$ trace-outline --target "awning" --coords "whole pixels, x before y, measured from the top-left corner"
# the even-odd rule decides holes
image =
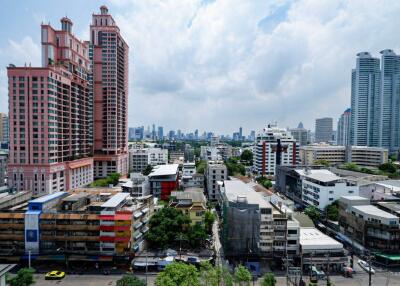
[[[145,207],[142,211],[143,213],[147,213],[149,210],[148,206],[146,209]]]
[[[137,233],[134,237],[136,240],[140,238],[143,234],[139,232],[140,233]]]
[[[145,233],[150,229],[146,226],[146,227],[143,228],[142,232]]]
[[[136,218],[140,218],[138,217],[142,216],[143,213],[140,211],[139,211],[135,213],[134,216]]]
[[[136,229],[140,228],[143,224],[142,222],[138,222],[134,224],[134,228]]]

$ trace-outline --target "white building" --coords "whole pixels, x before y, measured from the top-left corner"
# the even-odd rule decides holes
[[[219,182],[226,180],[228,176],[228,173],[226,165],[221,161],[208,161],[207,164],[205,171],[205,184],[208,200],[215,201],[219,201],[220,199],[220,189],[218,183]]]
[[[142,172],[149,165],[154,166],[168,164],[168,150],[159,148],[136,148],[129,150],[129,165],[131,172]]]
[[[121,185],[123,192],[128,192],[133,197],[141,197],[146,196],[150,194],[150,186],[149,182],[148,177],[143,175],[140,173],[131,173],[129,179],[125,183]]]
[[[275,168],[277,164],[284,165],[296,165],[296,141],[289,132],[284,129],[269,125],[256,135],[256,140],[254,156],[254,171],[261,175],[269,175],[271,176],[275,175]],[[277,147],[280,141],[281,148]],[[276,156],[278,152],[281,156]],[[277,162],[278,158],[280,158],[280,162]]]
[[[354,195],[359,195],[359,187],[356,183],[345,179],[336,175],[328,170],[322,169],[307,170],[301,169],[297,169],[296,172],[301,176],[302,192],[302,200],[304,204],[314,206],[323,211],[327,205],[329,205],[343,196]]]
[[[196,172],[196,168],[195,163],[184,163],[183,166],[182,171],[182,175],[180,183],[180,186],[184,188],[184,189],[189,188],[197,187],[198,188],[203,188],[204,186],[204,175],[202,174],[197,174]]]

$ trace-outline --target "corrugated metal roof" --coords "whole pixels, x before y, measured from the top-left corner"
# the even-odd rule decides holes
[[[29,203],[44,203],[60,197],[66,196],[69,193],[65,192],[57,192],[52,194],[51,194],[40,197],[36,199],[30,201]]]
[[[114,208],[116,207],[122,202],[129,196],[129,193],[118,193],[112,197],[107,201],[103,204],[102,203],[101,207],[106,208]]]

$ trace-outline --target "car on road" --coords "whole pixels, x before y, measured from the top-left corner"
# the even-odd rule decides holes
[[[46,273],[45,278],[45,280],[60,280],[64,278],[65,276],[65,272],[61,271],[53,270],[55,271],[53,271]]]
[[[369,263],[363,260],[358,260],[358,263],[360,267],[368,273],[375,274],[375,270],[369,265]]]

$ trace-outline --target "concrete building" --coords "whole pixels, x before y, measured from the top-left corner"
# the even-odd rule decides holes
[[[146,196],[150,194],[150,186],[149,182],[148,177],[143,175],[140,173],[131,173],[129,178],[128,181],[121,185],[123,192],[126,192],[130,194],[133,198]]]
[[[331,118],[326,117],[324,118],[320,118],[316,119],[315,128],[315,141],[316,143],[325,142],[327,143],[332,141],[333,125],[333,119]]]
[[[368,199],[357,196],[344,196],[339,201],[339,222],[340,232],[354,240],[372,251],[382,251],[388,253],[398,253],[400,249],[400,236],[399,217],[370,204]]]
[[[302,186],[302,201],[305,206],[309,205],[314,206],[323,211],[325,207],[337,200],[342,196],[355,195],[359,195],[359,187],[353,182],[345,179],[334,174],[328,170],[322,169],[311,170],[307,169],[299,169],[295,171],[298,172],[301,178]]]
[[[300,146],[304,146],[310,143],[310,131],[304,128],[302,122],[300,122],[297,128],[294,128],[289,130],[291,134],[296,141],[299,145]]]
[[[32,189],[35,196],[66,190],[88,184],[93,181],[93,139],[90,134],[92,110],[89,77],[91,73],[89,58],[89,44],[76,38],[72,31],[72,21],[64,16],[61,20],[61,30],[57,30],[46,24],[41,24],[42,62],[42,67],[33,67],[29,66],[17,67],[10,65],[7,69],[9,85],[10,137],[10,155],[8,169],[8,184],[18,190]]]
[[[179,151],[175,150],[177,151],[170,151],[169,154],[169,163],[172,164],[182,164],[184,162],[184,158],[185,156],[184,151]]]
[[[208,200],[213,201],[220,201],[220,189],[218,183],[223,181],[227,179],[228,177],[228,173],[226,165],[221,161],[207,161],[207,164],[204,175],[205,177],[205,184],[206,192]]]
[[[286,256],[286,249],[289,256],[297,256],[299,247],[299,223],[293,219],[290,211],[282,206],[274,205],[269,199],[240,180],[225,180],[221,189],[223,227],[221,241],[224,248],[224,253],[226,257],[258,257],[269,258]]]
[[[168,163],[168,150],[159,148],[134,148],[129,150],[129,167],[132,172],[143,172],[148,165],[153,166],[162,165]]]
[[[379,122],[380,115],[379,107],[380,103],[380,90],[381,80],[380,61],[378,58],[374,58],[367,52],[361,52],[357,54],[356,68],[352,70],[351,103],[351,118],[350,141],[350,145],[365,146],[379,146],[379,132],[380,126]]]
[[[111,261],[115,259],[124,259],[144,246],[143,234],[149,230],[147,225],[154,209],[153,198],[150,196],[133,199],[126,193],[122,193],[114,189],[101,188],[97,189],[91,188],[87,189],[77,189],[70,192],[59,192],[12,206],[0,210],[1,231],[0,240],[0,256],[26,256],[29,250],[33,259],[46,259],[47,255],[51,255],[58,251],[58,255],[64,255],[64,261]]]
[[[346,146],[350,145],[350,132],[351,108],[347,108],[340,117],[337,124],[337,139],[336,141],[337,145],[342,146]]]
[[[300,161],[302,165],[313,165],[316,160],[324,160],[330,162],[331,165],[340,165],[349,162],[362,166],[368,166],[375,167],[388,162],[388,153],[387,149],[377,147],[355,146],[336,146],[320,143],[321,144],[316,144],[300,147]]]
[[[254,150],[254,170],[257,174],[262,175],[271,176],[275,175],[275,169],[277,165],[291,165],[296,164],[296,156],[297,152],[296,141],[288,131],[268,124],[268,127],[259,132],[256,137],[256,142]]]
[[[370,182],[360,186],[360,196],[370,199],[372,201],[400,201],[400,180],[385,180],[383,181],[378,181]]]
[[[303,271],[309,271],[310,267],[314,266],[318,269],[325,269],[326,272],[329,266],[329,272],[341,272],[344,266],[348,266],[348,258],[341,243],[312,227],[300,227],[300,250],[302,261]]]
[[[0,142],[5,143],[9,143],[9,119],[8,114],[4,113],[0,113]]]
[[[204,225],[205,213],[207,209],[206,201],[207,201],[201,188],[189,188],[184,191],[177,191],[171,192],[169,206],[181,210],[185,214],[189,216],[192,222],[192,225],[198,224],[200,225]]]
[[[111,14],[109,14],[106,6],[100,6],[100,14],[93,14],[90,29],[90,36],[91,62],[93,70],[93,75],[91,84],[93,88],[94,104],[94,178],[100,178],[105,177],[111,173],[117,172],[123,175],[128,174],[128,128],[127,124],[128,120],[128,83],[129,79],[128,60],[129,48],[122,36],[118,27]]]
[[[159,198],[163,200],[168,200],[172,190],[173,191],[179,188],[179,164],[168,164],[164,165],[155,166],[152,172],[148,175],[149,179],[150,187],[150,192],[154,197]]]

